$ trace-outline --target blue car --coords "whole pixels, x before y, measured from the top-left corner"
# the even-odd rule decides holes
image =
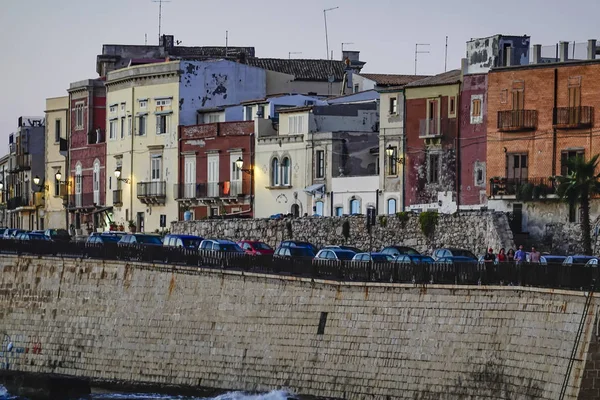
[[[200,245],[200,244],[204,239],[201,237],[193,235],[177,234],[169,234],[164,237],[163,242],[164,247],[178,248],[197,249]]]

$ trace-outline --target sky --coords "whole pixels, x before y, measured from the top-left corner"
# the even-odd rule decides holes
[[[466,50],[466,40],[495,34],[530,35],[532,44],[552,45],[562,40],[580,42],[593,38],[600,39],[597,22],[600,11],[600,0],[510,0],[499,1],[481,0],[435,0],[421,1],[391,0],[210,0],[173,0],[163,4],[162,34],[172,34],[186,46],[225,46],[225,31],[229,31],[230,46],[254,46],[258,57],[288,58],[289,52],[302,52],[292,56],[298,58],[326,58],[326,48],[323,9],[340,7],[327,13],[329,47],[337,60],[341,57],[341,42],[351,42],[344,48],[361,51],[360,58],[367,63],[362,72],[414,74],[415,43],[430,44],[421,48],[430,52],[418,55],[418,74],[436,74],[444,71],[445,40],[448,35],[448,69],[458,68]],[[96,77],[95,62],[103,44],[144,44],[146,34],[149,45],[158,43],[158,3],[148,0],[14,0],[5,2],[0,17],[3,57],[0,67],[0,155],[7,153],[8,135],[15,130],[19,115],[44,116],[45,98],[65,95],[70,82]]]

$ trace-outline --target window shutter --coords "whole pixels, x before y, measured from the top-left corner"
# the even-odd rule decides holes
[[[568,161],[568,153],[566,152],[562,152],[561,155],[561,174],[562,176],[566,176],[568,173],[567,163]]]

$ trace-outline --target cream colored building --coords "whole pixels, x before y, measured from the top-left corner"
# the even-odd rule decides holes
[[[45,114],[46,118],[45,153],[45,182],[39,184],[44,190],[45,207],[44,214],[45,225],[50,228],[63,229],[67,229],[67,214],[64,204],[63,193],[61,193],[61,188],[60,181],[57,182],[55,178],[57,171],[67,171],[67,154],[66,143],[69,124],[69,114],[68,110],[69,100],[69,96],[59,97],[46,99],[46,107]],[[61,152],[61,142],[63,147]]]
[[[7,154],[0,158],[0,183],[3,185],[0,188],[0,227],[7,227],[9,222],[7,218],[7,208],[8,194],[4,185],[7,183],[7,179],[9,172],[9,154]]]
[[[169,227],[171,221],[178,220],[181,213],[174,195],[179,175],[178,125],[195,125],[198,111],[205,109],[215,109],[267,96],[267,72],[262,69],[226,60],[205,61],[179,61],[141,65],[110,72],[106,79],[107,97],[107,121],[106,125],[107,147],[107,183],[108,203],[113,199],[113,221],[126,227],[133,221],[138,231],[153,232],[161,229],[161,218]],[[276,91],[278,87],[274,86],[268,89]]]

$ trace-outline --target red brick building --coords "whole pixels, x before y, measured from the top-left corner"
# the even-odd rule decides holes
[[[533,221],[536,217],[533,212],[544,214],[554,220],[544,222],[576,222],[578,214],[576,209],[567,207],[554,196],[555,186],[552,176],[567,174],[566,160],[580,155],[588,159],[600,152],[600,142],[596,137],[597,123],[600,119],[600,83],[597,78],[600,74],[600,60],[589,59],[537,64],[493,69],[488,76],[488,128],[487,159],[488,195],[494,208],[511,210],[518,218],[517,231],[522,223],[526,224],[524,230],[529,232]],[[563,61],[569,53],[567,43],[562,43]],[[596,204],[591,212],[597,215],[599,210]],[[528,205],[537,201],[536,211]],[[549,211],[544,211],[544,207],[554,207]]]
[[[252,217],[253,213],[253,194],[254,132],[254,121],[237,122],[215,123],[179,127],[179,141],[180,151],[178,184],[175,188],[177,200],[180,204],[180,218],[184,219],[184,210],[190,210],[193,214],[193,218],[197,219],[220,215]],[[238,159],[242,159],[242,169],[238,165]]]
[[[75,229],[84,231],[107,225],[106,193],[105,189],[106,143],[105,127],[106,123],[106,93],[103,79],[96,79],[71,83],[69,90],[70,116],[69,171],[63,172],[63,178],[68,184],[67,208],[70,214],[70,223]]]
[[[455,170],[458,106],[460,99],[461,70],[454,70],[444,73],[415,81],[405,86],[405,138],[406,142],[403,161],[405,165],[405,205],[419,207],[434,203],[439,204],[438,193],[448,193],[452,194],[455,190]]]

